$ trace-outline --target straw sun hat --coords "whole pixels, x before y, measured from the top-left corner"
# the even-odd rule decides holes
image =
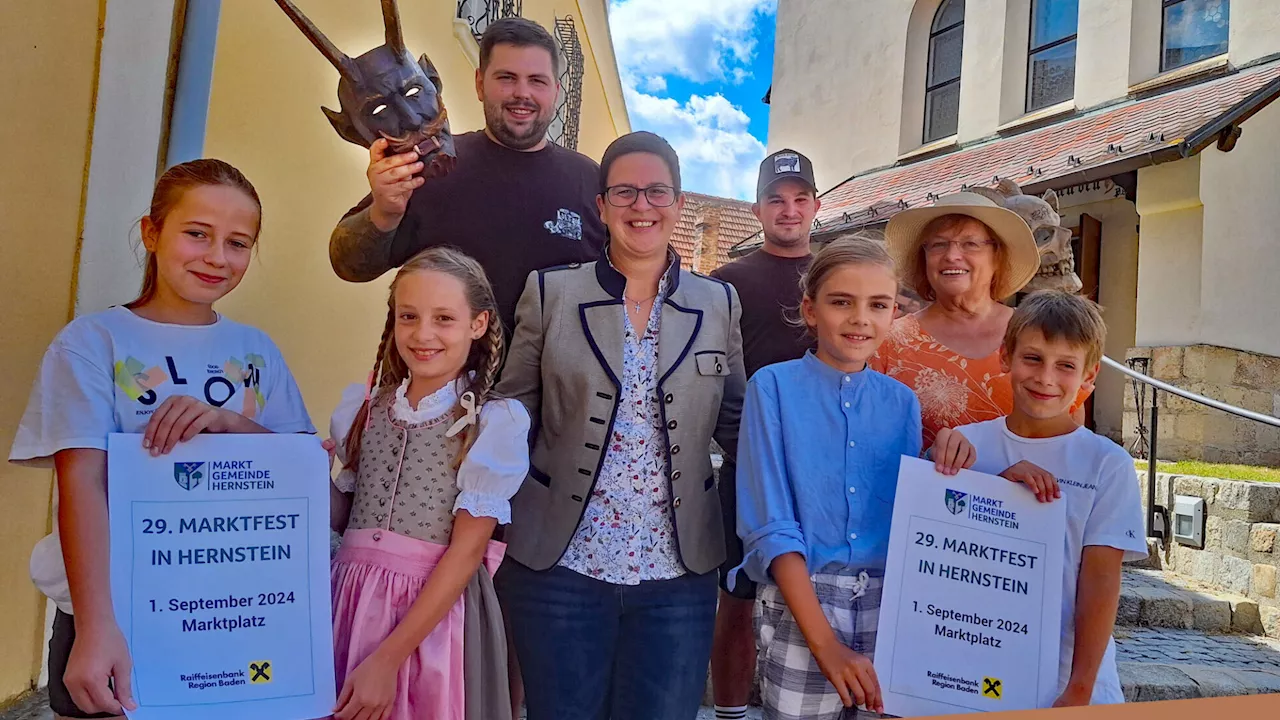
[[[887,248],[897,264],[902,277],[910,278],[915,276],[917,262],[921,259],[922,232],[931,221],[946,215],[965,215],[986,224],[1002,248],[1001,258],[1004,265],[1004,272],[996,274],[1000,281],[993,294],[998,300],[1010,297],[1023,288],[1038,272],[1040,265],[1039,253],[1032,232],[1023,218],[982,195],[970,192],[960,192],[938,198],[932,206],[908,209],[894,215],[885,231]]]

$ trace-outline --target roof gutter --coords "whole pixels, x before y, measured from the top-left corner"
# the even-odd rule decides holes
[[[729,257],[734,258],[741,256],[763,244],[762,235],[762,231],[759,231],[747,237],[740,240],[730,247],[726,252]]]
[[[1107,163],[1096,165],[1074,172],[1029,184],[1021,187],[1023,194],[1040,194],[1051,189],[1057,190],[1062,188],[1110,178],[1116,175],[1155,165],[1187,158],[1181,151],[1181,144],[1166,146],[1155,150],[1130,156]]]
[[[1213,142],[1234,144],[1234,140],[1228,140],[1230,136],[1239,137],[1239,125],[1267,106],[1280,95],[1280,77],[1277,77],[1248,96],[1219,116],[1187,137],[1178,147],[1185,157],[1189,157],[1200,152]]]
[[[1222,152],[1231,152],[1242,133],[1240,125],[1280,96],[1280,77],[1277,77],[1186,137],[1180,143],[1133,155],[1022,186],[1023,194],[1041,194],[1046,191],[1110,178],[1117,175],[1164,163],[1188,158],[1198,154],[1215,141]],[[818,228],[812,233],[815,238],[875,223],[856,224],[851,228],[849,223],[841,223],[828,229]],[[755,248],[758,244],[748,244],[752,238],[747,238],[730,250],[730,257],[737,257]]]

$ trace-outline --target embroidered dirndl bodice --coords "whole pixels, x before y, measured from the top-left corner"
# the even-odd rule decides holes
[[[445,432],[463,415],[459,408],[434,420],[418,424],[407,424],[396,419],[392,410],[394,393],[383,393],[374,401],[370,411],[370,422],[361,439],[359,469],[348,529],[380,528],[413,538],[448,545],[453,523],[453,508],[459,491],[454,461],[461,449],[465,432],[448,439]]]

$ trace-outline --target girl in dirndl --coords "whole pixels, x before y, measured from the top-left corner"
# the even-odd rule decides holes
[[[406,262],[392,282],[386,322],[369,383],[348,388],[331,420],[331,444],[343,466],[332,487],[335,530],[346,530],[332,568],[336,673],[340,692],[333,715],[340,720],[432,718],[438,720],[472,720],[511,717],[505,635],[491,580],[506,547],[491,539],[497,524],[510,522],[510,500],[527,474],[529,417],[521,403],[493,397],[492,389],[503,354],[504,339],[492,289],[481,267],[471,258],[451,248],[430,248]]]

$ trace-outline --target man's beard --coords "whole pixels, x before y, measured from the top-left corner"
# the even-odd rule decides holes
[[[765,239],[771,244],[785,248],[794,248],[799,247],[810,241],[811,233],[806,231],[801,231],[794,237],[784,237],[764,232]]]
[[[503,145],[516,150],[527,150],[539,144],[545,137],[552,120],[552,114],[543,112],[541,108],[537,109],[528,131],[523,134],[517,134],[506,126],[503,116],[503,103],[484,102],[484,109],[486,126],[492,135]],[[524,107],[534,107],[531,103]]]

